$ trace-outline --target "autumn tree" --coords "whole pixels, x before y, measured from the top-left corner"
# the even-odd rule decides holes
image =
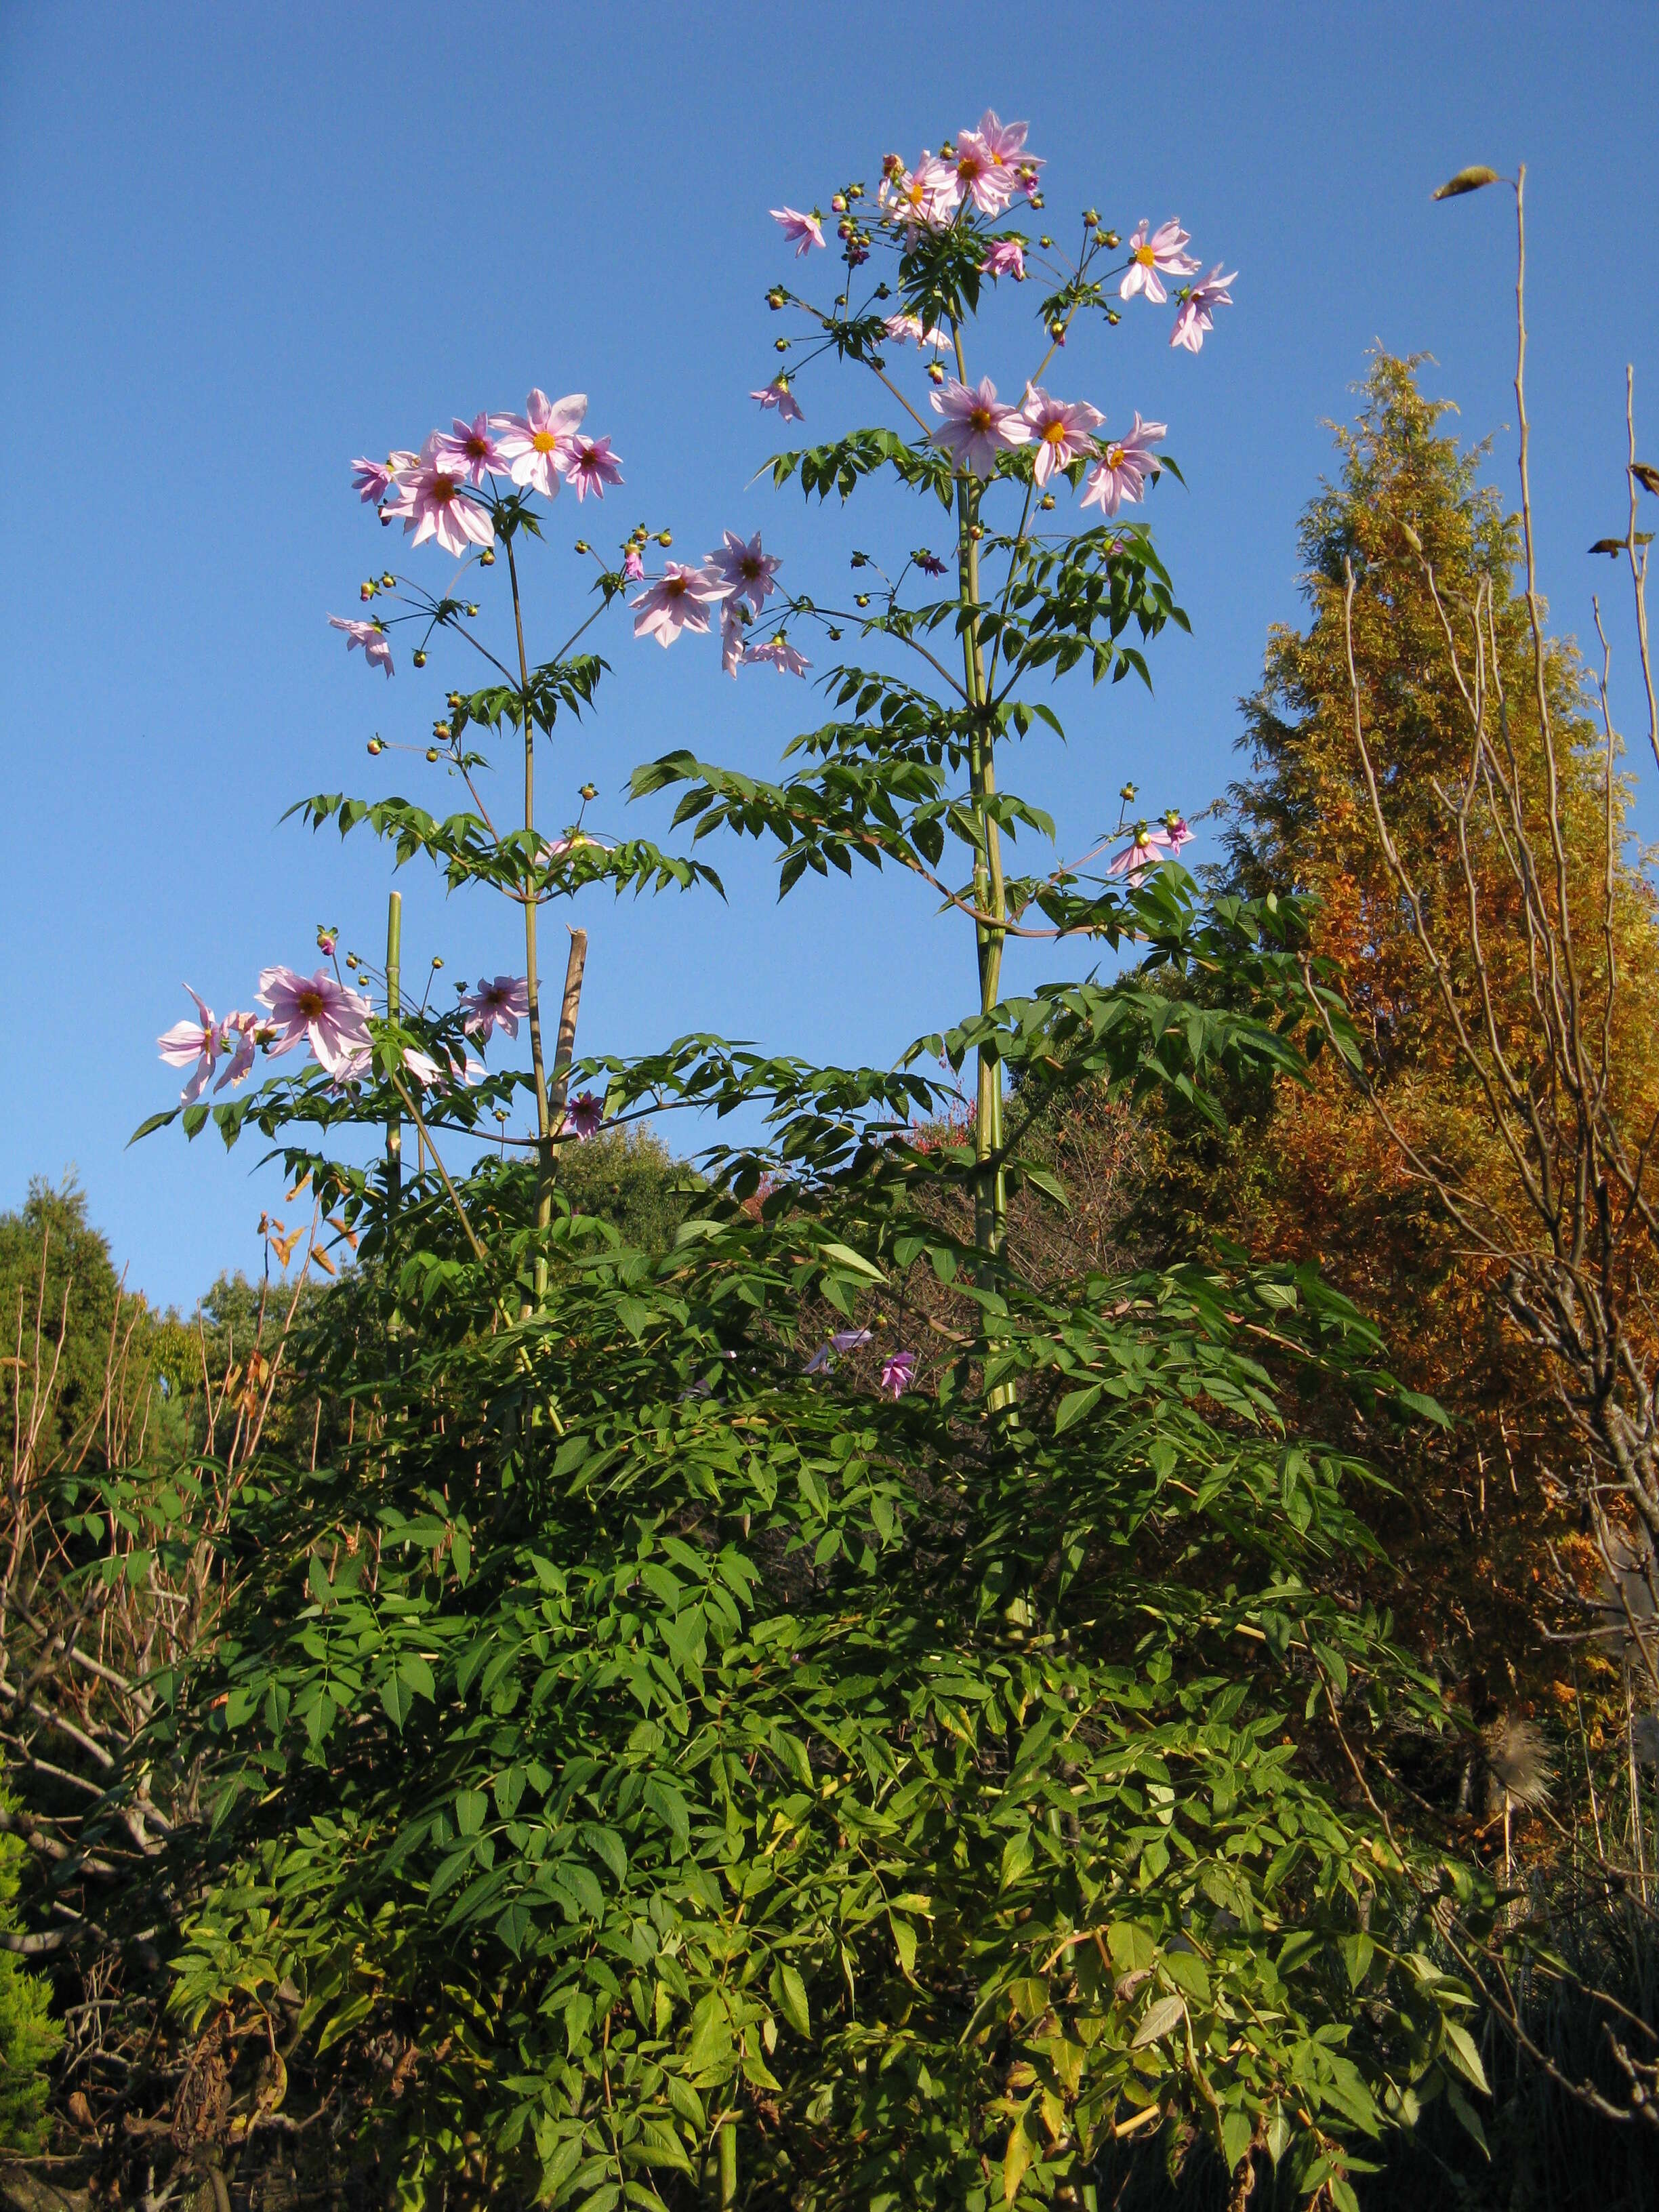
[[[1444,425],[1451,404],[1420,390],[1421,361],[1376,354],[1354,424],[1336,430],[1338,471],[1307,507],[1299,532],[1308,623],[1272,629],[1261,685],[1243,704],[1251,774],[1229,792],[1220,887],[1255,896],[1295,888],[1316,900],[1315,944],[1356,1018],[1366,1080],[1395,1125],[1461,1188],[1500,1193],[1513,1172],[1471,1064],[1455,1048],[1377,830],[1355,733],[1355,686],[1378,789],[1460,1001],[1476,1011],[1483,963],[1502,1046],[1523,1067],[1534,1065],[1528,945],[1513,872],[1492,823],[1465,825],[1480,904],[1473,927],[1453,801],[1469,769],[1469,724],[1442,611],[1486,605],[1517,785],[1540,806],[1548,777],[1527,605],[1516,581],[1519,526],[1480,474],[1486,447],[1462,446]],[[1315,1261],[1384,1327],[1402,1372],[1446,1407],[1453,1425],[1402,1443],[1374,1435],[1361,1439],[1395,1485],[1376,1516],[1398,1573],[1389,1595],[1418,1638],[1463,1679],[1479,1718],[1565,1677],[1564,1653],[1542,1632],[1560,1608],[1549,1545],[1573,1538],[1565,1480],[1576,1450],[1556,1376],[1503,1316],[1492,1258],[1475,1251],[1430,1183],[1409,1172],[1385,1126],[1331,1054],[1308,1084],[1265,1079],[1238,1101],[1228,1131],[1166,1119],[1154,1139],[1150,1217],[1217,1228],[1255,1255]],[[1655,911],[1626,838],[1627,790],[1595,715],[1594,685],[1573,641],[1547,640],[1542,685],[1553,728],[1566,892],[1588,994],[1603,1006],[1609,951],[1620,975],[1614,1058],[1632,1099],[1655,1090]],[[1351,672],[1344,598],[1353,576]],[[1612,931],[1601,929],[1601,899],[1612,881]]]

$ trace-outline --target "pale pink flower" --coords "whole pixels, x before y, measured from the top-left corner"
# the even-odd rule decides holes
[[[880,1372],[880,1388],[883,1392],[896,1400],[910,1389],[914,1380],[916,1356],[912,1351],[900,1350],[890,1354],[884,1360]]]
[[[383,464],[362,457],[352,461],[353,488],[359,490],[361,500],[365,503],[378,502],[396,483],[400,475],[416,465],[418,457],[412,453],[400,451],[392,453]]]
[[[524,415],[494,417],[494,427],[502,433],[499,447],[507,461],[513,483],[522,487],[527,485],[550,500],[558,491],[557,463],[561,442],[578,430],[588,404],[585,394],[569,394],[552,403],[538,387],[528,393]]]
[[[720,584],[726,597],[747,600],[757,615],[762,611],[765,599],[776,590],[773,579],[781,563],[778,557],[763,554],[759,532],[745,543],[738,535],[727,529],[723,544],[708,556],[707,575]]]
[[[746,647],[742,656],[744,665],[770,663],[784,672],[802,677],[811,665],[789,642],[781,631],[761,645]]]
[[[913,342],[920,348],[930,346],[939,351],[949,351],[952,343],[949,335],[937,328],[925,329],[919,317],[909,313],[896,313],[885,319],[884,327],[889,337],[896,343]]]
[[[182,1020],[157,1039],[158,1051],[165,1064],[179,1068],[195,1066],[180,1096],[183,1104],[194,1104],[212,1071],[220,1049],[221,1030],[214,1015],[191,986],[184,986],[198,1008],[198,1020]]]
[[[1207,276],[1188,291],[1180,303],[1170,340],[1171,346],[1180,346],[1196,354],[1200,349],[1205,334],[1213,327],[1210,309],[1215,306],[1232,304],[1230,292],[1225,288],[1237,279],[1237,271],[1222,274],[1222,264],[1217,263]]]
[[[781,422],[805,419],[803,411],[793,397],[787,377],[781,375],[766,386],[750,392],[750,396],[759,403],[763,411],[775,407],[779,410]]]
[[[401,519],[417,545],[432,538],[444,551],[458,557],[465,554],[470,544],[487,548],[493,543],[494,526],[489,512],[465,492],[465,465],[459,458],[437,452],[434,434],[420,457],[414,472],[398,482],[395,495],[381,507],[383,520]]]
[[[988,109],[981,117],[977,134],[963,134],[963,137],[974,137],[975,148],[989,162],[994,171],[1008,173],[1011,178],[1010,198],[1016,188],[1030,193],[1036,189],[1038,172],[1046,164],[1042,158],[1030,155],[1024,149],[1028,126],[1024,121],[1003,125],[995,112]]]
[[[934,440],[949,452],[958,468],[988,477],[994,473],[999,453],[1029,442],[1031,430],[1017,407],[999,403],[994,386],[988,376],[975,389],[953,380],[932,395],[932,407],[945,418],[944,427],[933,433]]]
[[[631,546],[625,550],[622,569],[622,574],[625,580],[630,581],[640,581],[644,580],[645,569],[642,556],[637,549]]]
[[[745,641],[745,620],[738,600],[733,597],[726,599],[722,607],[720,635],[723,671],[735,680],[744,659]]]
[[[434,451],[461,462],[465,471],[475,486],[481,485],[487,473],[507,474],[509,464],[488,415],[480,411],[470,424],[460,418],[453,418],[451,434],[434,434]]]
[[[797,258],[804,256],[814,246],[823,247],[825,244],[818,216],[803,213],[787,207],[769,211],[783,229],[787,240],[797,243]]]
[[[269,1048],[272,1057],[279,1056],[308,1038],[316,1058],[329,1073],[336,1074],[348,1060],[371,1046],[367,1023],[373,1010],[368,1000],[341,985],[326,969],[319,969],[307,980],[283,965],[264,969],[259,978],[258,1001],[270,1010],[279,1032]]]
[[[958,133],[954,167],[958,196],[969,200],[983,214],[994,216],[1004,211],[1018,190],[1029,189],[1025,172],[1034,179],[1041,163],[1023,153],[1027,127],[1023,122],[1003,126],[994,111],[986,111],[977,131],[965,131]]]
[[[726,596],[720,586],[702,570],[673,562],[667,562],[663,577],[629,605],[635,613],[635,635],[654,635],[665,648],[672,644],[683,629],[705,634],[710,626],[706,608]]]
[[[1149,222],[1144,218],[1128,241],[1129,264],[1121,282],[1120,297],[1126,300],[1141,292],[1153,304],[1163,303],[1168,296],[1161,279],[1165,274],[1183,276],[1195,273],[1200,264],[1182,251],[1189,241],[1188,234],[1181,229],[1178,218],[1172,218],[1149,236]]]
[[[389,637],[379,623],[331,616],[328,619],[331,626],[347,633],[349,651],[359,647],[364,650],[367,662],[371,665],[381,665],[389,678],[394,672]]]
[[[563,1128],[564,1133],[585,1142],[598,1133],[603,1121],[604,1102],[590,1091],[584,1091],[569,1101]]]
[[[1164,423],[1143,422],[1137,411],[1131,432],[1123,440],[1099,441],[1096,448],[1098,459],[1086,478],[1082,506],[1099,505],[1107,515],[1115,515],[1122,501],[1138,502],[1143,496],[1146,477],[1159,473],[1152,447],[1167,434]]]
[[[1134,831],[1130,843],[1108,864],[1107,874],[1125,877],[1132,887],[1137,887],[1147,873],[1168,856],[1169,840],[1165,833],[1140,823]]]
[[[981,270],[995,277],[1009,275],[1018,281],[1024,281],[1025,274],[1023,241],[1015,238],[1003,238],[993,241]]]
[[[596,440],[577,435],[561,441],[557,463],[567,482],[574,487],[580,503],[589,489],[602,499],[605,485],[618,486],[623,482],[619,458],[613,454],[608,437]]]
[[[517,1037],[520,1019],[528,1015],[527,979],[502,975],[489,981],[481,981],[476,989],[462,1000],[465,1030],[487,1042],[497,1025],[510,1036]]]
[[[1054,398],[1040,387],[1028,387],[1022,413],[1036,448],[1034,475],[1038,488],[1046,486],[1051,477],[1092,448],[1092,434],[1105,419],[1100,411],[1087,403],[1066,403]]]
[[[222,1029],[222,1045],[231,1056],[215,1088],[216,1091],[240,1083],[251,1070],[255,1056],[260,1025],[258,1016],[247,1012],[235,1012],[226,1018]]]
[[[902,164],[885,177],[878,194],[880,204],[896,220],[903,222],[910,238],[919,227],[935,228],[949,219],[958,198],[955,172],[949,162],[938,160],[925,149],[915,171],[904,171]]]

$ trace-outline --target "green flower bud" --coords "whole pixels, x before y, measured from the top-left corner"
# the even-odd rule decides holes
[[[427,663],[428,656],[424,648],[416,650],[411,656],[412,665],[416,667],[423,667]]]

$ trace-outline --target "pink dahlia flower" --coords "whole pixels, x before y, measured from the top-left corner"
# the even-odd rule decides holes
[[[394,672],[389,638],[380,623],[330,616],[329,625],[345,633],[348,638],[348,652],[361,646],[369,665],[382,665],[390,678]]]
[[[776,588],[773,580],[781,563],[779,557],[763,554],[758,531],[747,543],[729,529],[724,534],[724,544],[708,555],[706,574],[722,586],[724,595],[734,599],[746,599],[757,615],[762,611],[764,601]]]
[[[160,1054],[165,1064],[179,1068],[192,1067],[192,1073],[180,1095],[182,1103],[188,1105],[196,1102],[214,1067],[220,1050],[220,1028],[210,1009],[189,984],[183,986],[197,1006],[198,1019],[180,1021],[156,1040]]]
[[[414,472],[398,481],[395,494],[381,508],[383,520],[401,519],[417,545],[431,538],[444,550],[456,556],[465,555],[469,544],[488,547],[493,543],[494,526],[489,512],[465,492],[465,465],[456,457],[438,452],[434,434],[422,452]]]
[[[958,201],[959,192],[953,165],[925,151],[914,171],[904,171],[902,164],[885,178],[878,195],[880,202],[896,221],[903,222],[908,236],[913,237],[918,228],[939,228],[949,220]]]
[[[1010,178],[1010,198],[1014,189],[1030,192],[1035,188],[1038,173],[1045,164],[1043,159],[1030,155],[1025,149],[1028,125],[1022,121],[1004,125],[994,111],[988,110],[981,117],[977,134],[961,134],[963,140],[972,136],[975,151],[981,153],[996,173],[1007,172]]]
[[[528,1015],[527,979],[502,975],[486,981],[482,980],[475,990],[462,1000],[465,1030],[487,1042],[497,1025],[510,1036],[516,1037],[520,1020]]]
[[[1187,842],[1192,842],[1194,835],[1185,819],[1176,809],[1170,809],[1164,817],[1164,841],[1171,854],[1177,854]]]
[[[584,1091],[569,1101],[563,1127],[564,1133],[583,1142],[597,1133],[602,1123],[604,1109],[603,1101],[590,1091]]]
[[[750,396],[757,401],[763,410],[775,407],[779,410],[781,422],[805,419],[803,412],[793,397],[787,377],[781,375],[766,386],[750,392]]]
[[[897,343],[914,342],[919,348],[930,346],[939,351],[948,351],[952,344],[949,335],[937,328],[925,329],[919,317],[909,313],[896,313],[885,319],[884,327],[889,337]]]
[[[900,1350],[890,1354],[884,1360],[880,1373],[880,1387],[883,1393],[896,1400],[912,1388],[917,1356],[908,1350]]]
[[[797,258],[804,257],[814,246],[823,248],[825,244],[819,219],[816,214],[802,213],[787,207],[769,211],[783,229],[787,240],[796,243]]]
[[[507,461],[513,483],[529,486],[551,500],[559,488],[557,469],[561,444],[578,429],[588,404],[585,394],[568,394],[552,403],[538,387],[527,395],[524,415],[494,417],[494,427],[501,432],[500,450]]]
[[[272,1057],[282,1055],[308,1038],[316,1059],[330,1074],[337,1074],[350,1057],[368,1048],[372,1042],[367,1024],[373,1010],[369,1000],[346,988],[322,968],[307,980],[283,965],[264,969],[259,978],[258,1001],[269,1009],[279,1032],[270,1048]]]
[[[1160,304],[1168,297],[1161,278],[1167,274],[1183,277],[1195,273],[1200,264],[1183,251],[1190,238],[1180,227],[1178,218],[1172,218],[1149,236],[1149,222],[1144,218],[1129,240],[1129,264],[1120,285],[1120,297],[1126,300],[1141,292],[1152,303]]]
[[[625,580],[630,581],[642,581],[645,575],[644,562],[641,555],[636,548],[630,546],[625,550],[621,572]]]
[[[944,426],[933,433],[934,440],[948,451],[958,468],[988,477],[994,473],[998,453],[1029,442],[1030,431],[1018,408],[999,403],[994,386],[988,376],[975,388],[951,380],[932,395],[932,407],[944,417]]]
[[[507,474],[509,464],[488,415],[480,411],[470,424],[459,418],[453,418],[452,433],[435,434],[434,452],[459,461],[474,486],[480,485],[488,473]]]
[[[810,1375],[830,1370],[836,1358],[861,1346],[871,1340],[872,1332],[867,1328],[851,1328],[833,1333],[805,1364],[802,1372]]]
[[[986,111],[977,131],[963,131],[958,134],[954,167],[958,197],[969,200],[981,213],[994,217],[1006,208],[1017,191],[1028,188],[1024,171],[1029,170],[1033,179],[1041,163],[1023,153],[1028,125],[1022,122],[1003,126],[994,111]]]
[[[1149,830],[1144,823],[1137,826],[1130,843],[1108,864],[1107,874],[1125,877],[1132,888],[1139,885],[1146,874],[1169,855],[1169,839],[1164,831]]]
[[[1222,264],[1217,263],[1207,276],[1188,290],[1180,303],[1170,343],[1196,353],[1201,349],[1204,335],[1212,328],[1212,307],[1232,303],[1228,286],[1237,279],[1237,271],[1222,274]]]
[[[397,483],[400,476],[416,465],[418,457],[413,453],[401,451],[392,453],[383,464],[362,457],[352,461],[353,488],[357,489],[363,503],[377,503]]]
[[[1099,458],[1087,477],[1081,506],[1099,505],[1107,515],[1115,515],[1123,501],[1138,502],[1143,498],[1146,477],[1159,473],[1152,447],[1167,434],[1164,423],[1143,422],[1137,410],[1130,434],[1121,441],[1099,441],[1096,448]]]
[[[1018,281],[1024,281],[1025,274],[1023,241],[1015,238],[1002,238],[992,243],[981,270],[995,277],[1010,276]]]
[[[619,486],[623,481],[619,458],[613,454],[608,437],[597,440],[574,435],[562,441],[556,459],[566,481],[573,486],[580,502],[590,489],[601,499],[606,486]]]
[[[240,1083],[250,1072],[255,1057],[260,1026],[258,1016],[247,1012],[235,1012],[227,1017],[222,1025],[222,1043],[231,1058],[215,1087],[216,1091]]]
[[[728,597],[722,605],[720,631],[722,668],[735,681],[744,655],[745,638],[745,619],[740,602],[734,597]]]
[[[779,632],[763,644],[746,647],[742,656],[745,665],[769,663],[783,672],[803,677],[811,664],[790,644],[783,632]]]
[[[1051,477],[1092,447],[1092,434],[1105,419],[1101,412],[1087,403],[1067,403],[1054,399],[1040,387],[1029,387],[1021,412],[1036,448],[1034,475],[1038,488],[1046,486]]]
[[[665,562],[664,576],[629,605],[635,613],[635,635],[654,635],[664,647],[670,647],[683,629],[703,634],[710,628],[707,607],[726,596],[720,586],[700,569],[673,562]]]

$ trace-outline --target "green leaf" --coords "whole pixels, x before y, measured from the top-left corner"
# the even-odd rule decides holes
[[[1484,2094],[1491,2094],[1477,2045],[1463,2025],[1448,2014],[1444,2016],[1443,2023],[1448,2052],[1453,2063],[1474,2087]]]
[[[1068,1393],[1061,1398],[1056,1411],[1054,1426],[1055,1434],[1062,1433],[1093,1409],[1102,1397],[1102,1385],[1097,1383]]]
[[[782,1965],[778,1971],[777,2002],[790,2026],[804,2040],[811,2038],[811,2025],[806,1989],[801,1976],[793,1966]],[[914,1957],[914,1937],[911,1952]]]

